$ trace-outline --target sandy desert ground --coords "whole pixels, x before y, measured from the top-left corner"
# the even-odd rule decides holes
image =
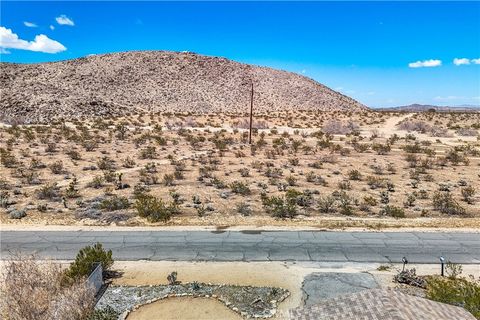
[[[248,117],[223,114],[198,115],[186,114],[143,114],[129,117],[52,123],[48,125],[2,126],[0,130],[1,159],[0,176],[1,224],[6,225],[214,226],[221,228],[242,225],[257,226],[298,226],[334,229],[353,228],[480,228],[480,113],[465,113],[309,112],[290,112],[255,115],[252,145],[248,145]],[[161,214],[151,215],[152,202]]]

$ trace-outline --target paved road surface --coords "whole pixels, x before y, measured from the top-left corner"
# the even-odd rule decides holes
[[[56,259],[73,259],[80,248],[99,241],[107,248],[112,249],[115,260],[143,260],[222,261],[314,261],[337,262],[400,262],[404,255],[413,263],[438,263],[438,257],[442,255],[448,260],[459,263],[480,263],[480,233],[433,233],[411,232],[333,232],[311,231],[2,231],[0,235],[1,246],[1,257],[5,257],[11,252],[35,253],[41,257],[48,257]]]

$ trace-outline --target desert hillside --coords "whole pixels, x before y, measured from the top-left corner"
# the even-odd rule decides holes
[[[266,112],[282,110],[307,110],[318,111],[345,110],[358,111],[367,107],[358,102],[308,78],[294,73],[239,63],[224,58],[210,57],[187,52],[141,51],[99,55],[54,63],[24,64],[1,63],[0,74],[1,97],[0,102],[0,120],[8,122],[18,121],[26,123],[44,122],[60,118],[79,118],[93,116],[117,116],[145,111],[208,113],[221,112],[242,114],[248,111],[250,95],[250,84],[253,80],[255,91],[255,107],[257,112]]]

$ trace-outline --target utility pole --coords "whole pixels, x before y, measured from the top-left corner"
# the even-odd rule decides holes
[[[253,97],[254,93],[253,82],[252,80],[251,87],[251,96],[250,103],[251,101],[250,110],[250,116],[249,133],[249,144],[252,144],[252,130],[253,112]]]

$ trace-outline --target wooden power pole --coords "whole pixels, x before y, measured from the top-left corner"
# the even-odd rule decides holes
[[[250,108],[250,115],[249,132],[249,144],[252,144],[252,131],[253,113],[253,99],[254,91],[253,82],[252,80],[251,87],[251,96],[250,103],[251,101]]]

